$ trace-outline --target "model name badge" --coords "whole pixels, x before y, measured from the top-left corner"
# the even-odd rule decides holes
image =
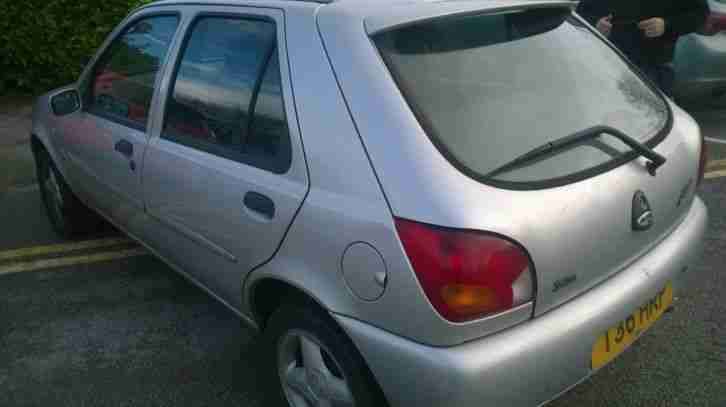
[[[577,277],[576,275],[570,275],[555,281],[553,287],[553,292],[556,292],[568,285],[569,285],[576,281]]]

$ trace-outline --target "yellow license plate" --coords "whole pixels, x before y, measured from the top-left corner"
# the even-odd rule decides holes
[[[631,344],[661,316],[668,308],[671,304],[673,299],[672,285],[669,281],[666,286],[653,297],[645,302],[628,317],[610,328],[595,341],[592,350],[591,365],[592,369],[597,369],[609,362],[623,351]]]

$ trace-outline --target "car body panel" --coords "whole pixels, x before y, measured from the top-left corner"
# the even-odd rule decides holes
[[[598,337],[611,326],[624,319],[671,281],[677,296],[690,276],[690,268],[700,252],[707,223],[707,210],[699,198],[692,203],[687,217],[658,247],[615,276],[577,298],[532,320],[488,337],[451,348],[432,348],[408,341],[354,319],[336,315],[337,320],[361,351],[391,404],[397,406],[435,407],[444,405],[467,407],[490,406],[528,407],[544,404],[594,373],[590,367],[592,347]]]
[[[679,101],[690,103],[710,104],[714,101],[726,105],[726,31],[722,31],[711,36],[695,33],[680,37],[676,45],[673,64],[675,72],[675,79],[674,92]],[[726,3],[713,0],[709,0],[708,4],[711,11],[726,15]]]
[[[675,77],[676,77],[674,93],[680,102],[701,104],[726,103],[726,53],[726,32],[722,32],[712,36],[705,36],[697,34],[693,34],[683,37],[678,41],[674,63]]]
[[[67,159],[67,166],[80,189],[93,200],[96,206],[122,222],[126,215],[136,216],[143,208],[140,171],[131,169],[131,161],[143,156],[148,139],[145,133],[104,119],[85,112],[77,112],[78,118],[69,117],[70,120],[58,126],[58,136],[63,137],[64,155]],[[135,157],[130,159],[114,151],[114,145],[123,139],[132,143]]]
[[[303,10],[293,12],[287,10],[288,51],[290,59],[296,61],[291,70],[297,100],[319,99],[320,103],[297,104],[311,181],[310,191],[297,217],[275,257],[252,273],[245,284],[245,314],[253,315],[253,293],[259,283],[268,279],[283,281],[307,293],[328,310],[367,321],[391,332],[427,343],[460,343],[468,338],[526,320],[531,316],[531,304],[493,322],[484,331],[477,326],[451,330],[450,324],[437,316],[424,296],[416,279],[409,268],[395,230],[389,207],[357,131],[356,124],[351,120],[347,104],[336,83],[335,74],[328,63],[324,47],[318,36],[314,13]],[[348,245],[362,240],[376,248],[385,261],[387,274],[385,292],[375,301],[365,301],[352,294],[345,282],[341,268],[342,257]],[[402,312],[391,312],[392,308]]]
[[[235,307],[240,308],[242,283],[247,272],[268,260],[276,250],[298,210],[308,189],[308,176],[296,121],[296,116],[287,68],[286,44],[282,11],[271,8],[255,8],[212,6],[188,6],[183,8],[187,30],[195,17],[201,14],[212,14],[220,16],[269,18],[276,22],[288,126],[292,143],[292,161],[290,169],[283,174],[277,174],[176,143],[160,137],[162,123],[156,121],[154,129],[154,137],[146,154],[144,170],[144,193],[148,214],[152,221],[144,227],[143,234],[158,250],[178,264],[184,264],[188,272]],[[274,204],[274,217],[268,219],[248,209],[244,204],[245,196],[250,192],[267,196]],[[170,70],[160,90],[163,95],[169,94]],[[174,49],[174,60],[180,58],[184,50]],[[159,105],[157,118],[163,117],[164,107]]]

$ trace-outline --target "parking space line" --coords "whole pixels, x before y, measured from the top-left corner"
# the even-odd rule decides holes
[[[103,238],[99,239],[76,242],[38,246],[4,251],[0,252],[0,261],[9,260],[19,258],[57,254],[75,251],[101,248],[133,243],[129,238]]]
[[[722,166],[726,166],[726,159],[720,159],[718,160],[711,160],[707,162],[706,167],[707,168],[713,168]]]
[[[104,252],[85,255],[64,257],[20,262],[6,265],[0,266],[0,275],[33,271],[56,268],[107,261],[140,256],[149,254],[144,248],[138,247],[136,248],[128,249]]]

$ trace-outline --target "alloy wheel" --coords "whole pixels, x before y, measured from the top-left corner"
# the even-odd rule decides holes
[[[334,356],[310,334],[296,330],[289,332],[282,337],[278,344],[278,373],[287,401],[291,407],[354,407],[355,403],[349,384]]]

